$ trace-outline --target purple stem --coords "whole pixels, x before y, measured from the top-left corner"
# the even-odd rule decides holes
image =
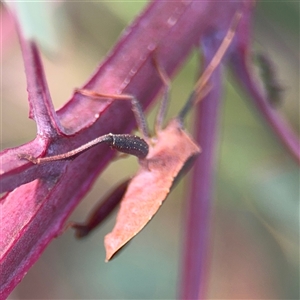
[[[236,78],[249,95],[256,106],[258,111],[262,114],[264,118],[268,123],[276,135],[281,141],[296,160],[299,165],[300,163],[300,142],[297,136],[285,121],[270,104],[270,102],[263,95],[259,87],[255,82],[255,77],[251,67],[248,62],[247,57],[244,51],[235,51],[231,57],[231,63],[234,74]]]
[[[54,109],[47,82],[45,76],[40,56],[37,47],[33,41],[25,41],[20,33],[19,37],[22,50],[23,58],[25,62],[25,68],[27,83],[28,98],[30,107],[29,113],[29,117],[35,120],[37,127],[37,135],[40,137],[44,137],[53,138],[60,134],[63,134],[65,130],[62,126]]]
[[[218,140],[218,123],[222,84],[220,67],[218,67],[213,74],[210,81],[212,87],[211,91],[198,107],[196,112],[196,139],[198,143],[202,148],[202,152],[197,160],[193,170],[190,198],[187,204],[187,211],[184,248],[184,254],[183,258],[180,297],[182,299],[204,299],[206,293],[208,280],[210,239],[211,235],[211,214],[213,190],[215,159],[215,147]],[[204,55],[204,65],[207,65],[215,53],[218,46],[209,44],[215,41],[207,41],[202,40],[204,43],[203,51]]]

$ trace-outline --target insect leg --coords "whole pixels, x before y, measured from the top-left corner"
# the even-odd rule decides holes
[[[193,91],[186,103],[178,115],[178,119],[182,122],[187,114],[193,106],[203,99],[206,96],[210,89],[208,82],[211,76],[217,67],[220,63],[232,41],[235,35],[236,29],[240,19],[242,15],[241,11],[237,11],[234,16],[231,24],[223,40],[214,56],[211,61],[202,74],[199,79],[196,83]]]
[[[135,116],[138,128],[142,135],[145,140],[149,140],[150,135],[145,116],[143,112],[142,108],[139,102],[134,96],[126,94],[109,94],[99,93],[91,90],[83,89],[76,89],[75,91],[83,95],[93,98],[108,98],[118,100],[130,100],[132,105],[132,109]]]
[[[84,223],[71,223],[70,226],[75,229],[75,234],[77,238],[81,238],[86,236],[90,234],[114,209],[118,205],[126,191],[128,185],[130,181],[129,179],[120,184],[117,188],[104,199],[100,204],[95,207]]]

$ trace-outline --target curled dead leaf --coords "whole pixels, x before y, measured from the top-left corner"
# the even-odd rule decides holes
[[[193,157],[196,157],[201,151],[199,147],[193,140],[182,128],[181,122],[177,119],[173,119],[164,130],[158,132],[155,145],[151,147],[148,156],[144,159],[140,161],[140,168],[137,174],[132,179],[122,200],[115,225],[111,233],[105,236],[106,260],[110,260],[116,252],[120,249],[139,232],[140,232],[156,213],[169,193],[175,179],[185,165],[185,163]]]

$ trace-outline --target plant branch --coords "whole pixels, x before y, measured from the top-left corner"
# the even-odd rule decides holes
[[[99,145],[71,160],[50,162],[45,164],[35,165],[25,160],[20,160],[18,155],[27,154],[35,157],[54,155],[67,152],[99,136],[109,133],[122,133],[131,131],[135,123],[129,103],[116,103],[111,100],[97,101],[76,93],[66,105],[55,114],[51,102],[38,52],[33,42],[24,40],[22,48],[27,78],[31,116],[37,121],[38,135],[34,141],[22,146],[5,150],[0,154],[1,166],[0,178],[1,182],[1,192],[13,191],[3,197],[1,203],[0,262],[2,270],[0,298],[5,298],[20,281],[53,238],[60,234],[65,222],[72,211],[88,191],[99,174],[112,158],[113,153],[106,145]],[[153,63],[152,55],[155,50],[160,64],[170,78],[182,63],[194,45],[206,31],[212,28],[223,28],[224,23],[228,25],[238,7],[244,3],[233,3],[223,5],[209,1],[189,1],[175,2],[153,1],[125,32],[117,44],[87,83],[81,89],[93,90],[99,93],[122,93],[135,95],[145,109],[163,86]]]
[[[180,299],[205,299],[208,281],[209,261],[210,256],[209,253],[211,238],[211,215],[213,194],[215,158],[215,149],[218,138],[218,124],[220,107],[220,103],[222,95],[222,85],[221,68],[219,65],[214,72],[209,82],[211,90],[198,106],[196,111],[195,132],[196,140],[202,149],[202,153],[197,159],[193,169],[190,196],[187,205],[187,210],[185,234],[184,251],[182,266],[181,282]],[[204,66],[207,66],[215,54],[219,46],[219,40],[212,37],[202,38],[202,47],[204,59]]]

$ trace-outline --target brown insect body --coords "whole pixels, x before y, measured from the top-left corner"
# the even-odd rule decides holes
[[[177,119],[173,119],[164,130],[159,131],[153,146],[150,146],[148,156],[144,159],[140,160],[140,167],[136,175],[132,179],[122,200],[117,217],[115,226],[111,232],[105,236],[106,260],[110,260],[117,251],[121,248],[140,231],[142,230],[155,214],[169,193],[176,178],[188,160],[198,155],[201,151],[199,147],[188,134],[182,128],[181,122]]]
[[[111,233],[105,236],[104,242],[106,250],[106,261],[110,260],[114,255],[118,251],[146,225],[155,214],[169,193],[174,181],[181,173],[187,163],[201,151],[199,147],[187,133],[183,129],[183,121],[185,116],[195,104],[203,99],[210,89],[208,81],[215,68],[219,65],[234,36],[236,27],[241,16],[241,12],[237,12],[234,17],[230,27],[214,57],[197,82],[194,89],[189,98],[177,117],[170,122],[164,130],[160,129],[165,112],[169,91],[169,81],[167,75],[156,61],[156,67],[160,76],[166,87],[164,96],[159,114],[158,114],[156,130],[157,139],[151,147],[149,147],[149,152],[145,159],[140,160],[140,168],[135,177],[133,177],[121,202],[115,225]],[[137,122],[143,125],[142,121]],[[138,109],[135,110],[137,116]]]

